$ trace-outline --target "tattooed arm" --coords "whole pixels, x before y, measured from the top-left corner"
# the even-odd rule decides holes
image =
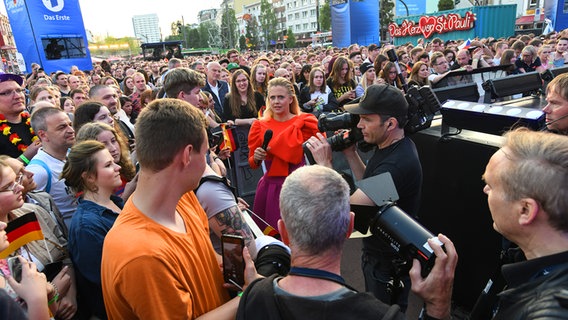
[[[221,234],[230,234],[239,235],[243,237],[246,245],[249,249],[250,252],[256,252],[254,238],[251,230],[244,219],[236,204],[235,205],[218,213],[209,219],[209,223],[210,229],[214,232],[217,237],[221,238]]]

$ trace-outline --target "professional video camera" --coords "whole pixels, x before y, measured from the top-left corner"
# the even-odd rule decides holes
[[[435,94],[429,86],[424,86],[420,87],[416,86],[410,86],[407,91],[405,97],[409,105],[408,114],[408,121],[405,126],[405,132],[409,134],[415,133],[425,129],[429,128],[436,112],[440,111],[441,104]]]
[[[327,139],[333,151],[341,151],[356,143],[359,149],[364,152],[370,151],[374,146],[363,141],[363,136],[361,131],[357,126],[359,119],[358,115],[343,112],[341,113],[335,113],[321,114],[318,120],[318,128],[321,132],[332,131],[340,131]],[[431,88],[427,86],[420,87],[412,86],[408,88],[405,98],[409,105],[407,117],[407,122],[404,127],[406,133],[411,134],[429,128],[435,113],[440,109],[441,105]],[[310,163],[314,163],[313,157],[305,142],[303,146],[304,151]],[[359,102],[356,98],[352,103]]]
[[[345,149],[355,143],[360,142],[358,147],[365,150],[370,150],[371,146],[366,145],[363,140],[363,136],[361,130],[357,128],[357,124],[359,121],[359,115],[344,112],[340,113],[335,113],[321,114],[318,120],[318,128],[321,132],[338,131],[336,134],[328,138],[328,142],[329,142],[333,151],[340,151]]]
[[[422,277],[426,277],[434,265],[435,255],[427,240],[433,238],[438,241],[434,235],[396,205],[398,198],[398,194],[391,175],[388,172],[359,181],[357,185],[379,208],[375,207],[358,205],[351,205],[351,209],[355,214],[355,221],[354,225],[355,229],[364,234],[370,229],[373,234],[382,237],[397,252],[407,261],[414,259],[420,260],[421,266]]]

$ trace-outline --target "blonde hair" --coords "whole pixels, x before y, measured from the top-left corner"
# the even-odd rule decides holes
[[[289,80],[281,77],[273,79],[269,81],[268,86],[268,92],[269,96],[272,88],[277,87],[282,87],[287,89],[288,93],[292,98],[293,100],[291,104],[289,109],[290,113],[297,115],[300,114],[300,109],[293,85]],[[273,118],[273,112],[270,106],[270,99],[266,99],[266,110],[263,115],[263,118],[267,120]]]

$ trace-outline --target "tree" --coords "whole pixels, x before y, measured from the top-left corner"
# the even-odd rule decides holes
[[[234,48],[237,39],[238,33],[238,26],[236,18],[234,9],[226,7],[223,10],[221,26],[221,32],[222,48]]]
[[[201,36],[198,28],[192,28],[187,32],[188,36],[188,40],[187,44],[188,48],[197,48],[200,46],[200,42]]]
[[[199,33],[199,48],[217,48],[221,46],[220,33],[219,27],[212,21],[206,21],[201,23],[200,24],[198,29]]]
[[[294,33],[293,33],[291,28],[290,27],[287,31],[287,40],[286,38],[285,44],[286,48],[295,48],[296,46],[296,39]]]
[[[273,41],[277,41],[277,36],[276,32],[277,26],[277,20],[272,4],[267,1],[269,0],[261,0],[260,9],[260,15],[259,17],[262,33],[264,37],[265,49],[267,49],[269,44]]]
[[[200,36],[198,48],[208,48],[209,46],[209,31],[208,31],[206,23],[201,23],[198,28],[198,29]]]
[[[393,12],[394,4],[392,0],[380,0],[380,9],[379,16],[381,29],[380,27],[380,36],[383,41],[387,40],[387,36],[388,28],[389,24],[393,22],[394,15]]]
[[[325,0],[323,5],[320,10],[319,14],[319,18],[320,30],[323,31],[329,31],[331,28],[331,10],[329,0]]]
[[[247,22],[246,27],[245,42],[246,40],[245,44],[247,48],[257,49],[259,42],[259,26],[256,17],[252,16]]]
[[[129,37],[117,38],[109,36],[105,37],[101,36],[96,37],[94,42],[90,42],[90,44],[97,45],[106,45],[110,47],[107,49],[92,49],[91,54],[99,56],[119,55],[124,57],[129,56],[140,51],[140,39],[133,37]]]
[[[203,22],[203,23],[206,27],[207,32],[205,34],[207,38],[208,36],[208,41],[209,47],[214,48],[218,48],[222,46],[221,39],[220,29],[219,27],[214,21],[208,20],[210,21]]]
[[[165,38],[164,41],[172,41],[181,40],[181,36],[176,34],[177,35],[170,35]],[[144,42],[145,42],[144,39],[140,39]]]
[[[438,5],[438,11],[441,11],[454,9],[454,0],[439,0]]]
[[[239,46],[240,50],[245,50],[247,49],[246,44],[246,37],[243,35],[242,34],[239,38]]]

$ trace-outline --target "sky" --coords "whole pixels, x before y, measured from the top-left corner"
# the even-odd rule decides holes
[[[109,35],[118,38],[126,36],[134,36],[131,16],[156,13],[158,15],[161,31],[164,38],[171,33],[170,29],[171,22],[183,19],[186,24],[197,23],[197,15],[199,11],[206,9],[219,8],[221,4],[221,0],[79,0],[85,26],[86,29],[92,32],[94,36],[100,35],[103,36]],[[6,16],[6,10],[4,5],[0,5],[0,12]],[[63,0],[66,1],[77,1],[75,0]]]

